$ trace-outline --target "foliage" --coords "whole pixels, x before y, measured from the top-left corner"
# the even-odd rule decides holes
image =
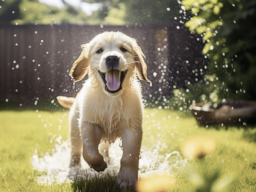
[[[179,14],[180,1],[168,0],[157,1],[151,0],[144,0],[140,1],[132,0],[128,1],[124,0],[113,0],[109,1],[101,0],[81,0],[88,3],[101,3],[102,5],[100,9],[94,12],[91,16],[87,16],[82,10],[71,5],[64,0],[62,1],[65,7],[63,8],[58,8],[41,3],[37,0],[9,0],[7,1],[0,1],[0,22],[16,24],[59,24],[63,23],[88,24],[103,24],[120,25],[137,23],[150,24],[168,24],[175,19],[173,18]]]
[[[150,0],[143,0],[139,1],[135,0],[113,0],[109,1],[101,0],[82,0],[90,3],[102,3],[102,8],[95,13],[106,23],[109,24],[118,24],[118,25],[126,23],[132,23],[155,24],[169,24],[178,14],[179,9],[179,5],[177,1],[171,0],[164,0],[160,1]]]
[[[256,83],[256,30],[255,26],[256,20],[256,2],[253,0],[204,0],[200,1],[194,0],[183,0],[182,4],[186,9],[191,11],[194,15],[186,24],[190,31],[201,35],[205,41],[205,45],[202,53],[209,59],[208,75],[215,76],[214,81],[210,81],[209,84],[199,85],[199,83],[189,88],[191,94],[193,88],[194,90],[201,92],[189,98],[193,99],[199,99],[203,93],[197,88],[201,87],[207,100],[214,101],[211,97],[212,94],[217,95],[219,100],[223,98],[228,99],[248,99],[252,100],[256,98],[256,89],[254,88]]]
[[[185,112],[190,112],[189,107],[191,105],[200,102],[205,102],[203,103],[212,102],[214,105],[214,107],[217,107],[217,104],[221,101],[221,97],[219,95],[221,88],[222,90],[224,85],[223,85],[218,81],[218,77],[215,76],[217,75],[205,75],[204,78],[204,83],[189,84],[186,89],[177,89],[173,91],[174,95],[174,96],[170,98],[170,100],[169,105],[171,109],[178,110],[182,110]]]
[[[84,24],[88,20],[88,16],[80,9],[74,7],[69,4],[65,3],[65,7],[60,9],[56,7],[51,6],[41,3],[37,0],[13,0],[11,1],[3,1],[1,4],[2,8],[0,10],[0,21],[3,22],[15,24],[54,24],[69,23]],[[14,9],[14,13],[10,10]]]
[[[173,21],[175,16],[178,16],[179,5],[177,1],[171,0],[160,1],[150,0],[143,0],[139,1],[135,0],[131,0],[129,1],[125,1],[126,3],[127,9],[126,16],[125,20],[130,23],[134,23],[153,24],[168,24],[172,21]]]
[[[125,4],[124,3],[120,3],[118,7],[119,8],[114,7],[109,11],[108,15],[104,18],[105,22],[109,24],[122,25],[126,24],[125,18],[126,8]]]
[[[14,20],[20,18],[20,12],[19,5],[21,2],[21,0],[9,0],[7,1],[0,1],[0,21],[5,23],[9,23]]]

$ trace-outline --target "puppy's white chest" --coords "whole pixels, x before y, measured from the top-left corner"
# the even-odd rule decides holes
[[[105,132],[109,132],[111,133],[116,126],[117,124],[123,116],[123,102],[121,97],[110,97],[103,95],[94,95],[94,97],[91,97],[85,100],[84,101],[82,112],[81,116],[83,120],[84,121],[97,124],[101,126],[105,131]]]

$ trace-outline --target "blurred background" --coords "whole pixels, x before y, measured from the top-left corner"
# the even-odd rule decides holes
[[[45,104],[55,105],[54,99],[59,95],[75,96],[84,81],[73,84],[68,74],[72,64],[80,54],[81,50],[80,45],[88,42],[96,35],[104,31],[120,31],[136,39],[146,56],[146,62],[148,66],[148,75],[153,84],[143,83],[143,94],[149,105],[154,106],[163,100],[169,99],[173,94],[174,89],[183,88],[187,85],[202,82],[207,66],[206,60],[202,54],[203,40],[199,35],[193,34],[184,25],[191,15],[181,8],[180,2],[171,0],[159,1],[131,1],[115,0],[111,1],[91,0],[86,1],[76,0],[57,0],[53,1],[45,0],[6,0],[0,2],[0,65],[0,96],[3,106],[27,106]]]
[[[59,95],[75,96],[76,92],[81,88],[82,82],[73,85],[68,73],[72,64],[81,52],[80,45],[88,42],[96,35],[104,31],[120,31],[132,37],[136,38],[146,56],[146,61],[148,65],[148,75],[152,85],[143,82],[143,95],[149,107],[160,107],[187,111],[190,104],[198,102],[213,102],[216,106],[218,102],[236,99],[245,99],[254,100],[256,96],[256,91],[254,87],[256,83],[255,54],[255,30],[254,26],[255,18],[255,3],[238,1],[231,2],[209,0],[201,2],[185,0],[181,1],[177,0],[143,0],[139,1],[111,0],[107,1],[96,0],[0,0],[0,92],[1,106],[31,106],[40,103],[56,105],[54,98]]]

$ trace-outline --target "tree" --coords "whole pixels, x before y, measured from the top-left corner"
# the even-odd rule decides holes
[[[64,8],[59,8],[41,3],[37,0],[11,0],[2,2],[0,12],[0,22],[15,24],[15,23],[22,24],[53,24],[51,23],[57,24],[66,23],[83,24],[87,22],[88,16],[80,9],[76,8],[69,4],[64,1]]]
[[[237,99],[256,100],[256,91],[255,87],[256,83],[256,30],[255,26],[256,20],[256,0],[206,0],[202,1],[192,0],[183,0],[182,3],[185,8],[191,11],[194,16],[185,24],[189,28],[191,32],[199,34],[203,37],[205,44],[202,54],[208,59],[208,71],[204,78],[205,82],[187,86],[187,91],[181,89],[176,91],[177,96],[184,98],[184,101],[194,101],[198,102],[203,101],[208,102],[210,101],[216,104],[223,99],[230,100]],[[177,101],[178,97],[174,100]]]
[[[174,16],[178,16],[179,7],[179,3],[175,0],[157,0],[159,1],[151,0],[128,0],[130,1],[124,0],[113,0],[109,1],[101,0],[82,0],[89,3],[102,3],[102,8],[97,11],[98,16],[105,22],[110,24],[115,23],[116,20],[119,23],[127,23],[132,24],[132,23],[155,24],[168,24],[173,20]]]
[[[0,1],[0,22],[5,23],[11,23],[12,21],[20,18],[20,11],[19,6],[22,0],[10,0],[6,1]]]

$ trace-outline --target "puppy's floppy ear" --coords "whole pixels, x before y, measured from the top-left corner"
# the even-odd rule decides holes
[[[84,44],[80,46],[83,49],[80,55],[76,61],[74,63],[71,69],[69,74],[72,78],[74,82],[81,81],[79,80],[83,79],[86,74],[87,74],[89,65],[88,54],[89,56],[89,46],[88,44]]]
[[[140,47],[139,47],[136,42],[136,45],[133,46],[133,49],[135,53],[136,69],[137,74],[140,80],[144,80],[148,82],[152,82],[147,78],[147,66],[144,60],[145,56],[142,51]]]

